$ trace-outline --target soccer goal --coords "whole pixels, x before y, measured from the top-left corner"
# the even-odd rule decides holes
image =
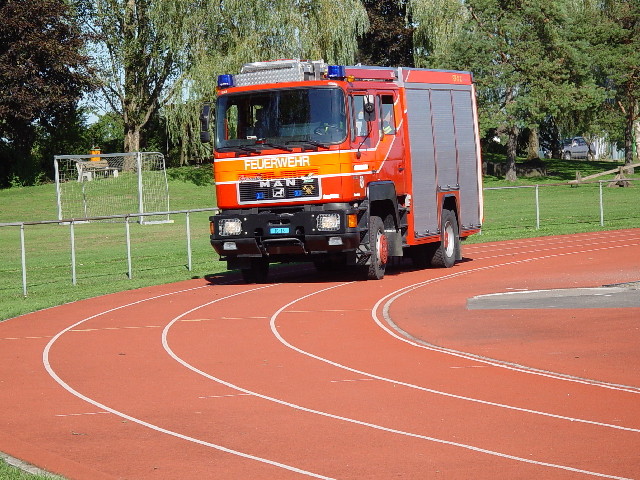
[[[156,152],[134,152],[130,153],[79,155],[55,155],[54,162],[58,216],[58,220],[69,219],[87,218],[134,213],[169,212],[169,195],[164,156]],[[138,216],[139,223],[165,223],[170,221],[168,214]]]

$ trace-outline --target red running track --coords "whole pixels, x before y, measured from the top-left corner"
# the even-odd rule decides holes
[[[479,294],[595,286],[640,281],[640,229],[464,246],[465,261],[450,269],[392,269],[382,282],[361,282],[338,276],[319,276],[304,267],[282,270],[276,284],[247,286],[221,278],[210,283],[198,280],[114,294],[37,312],[0,323],[0,451],[71,479],[282,479],[297,478],[386,479],[393,478],[516,479],[640,478],[640,308],[469,310],[466,300]]]

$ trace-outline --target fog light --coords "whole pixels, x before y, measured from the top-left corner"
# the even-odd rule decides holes
[[[323,231],[332,231],[339,230],[340,226],[340,215],[337,213],[331,213],[329,214],[319,214],[317,218],[317,226],[318,230]]]
[[[219,235],[224,236],[239,235],[242,230],[242,226],[240,218],[231,218],[229,219],[220,219],[218,222],[218,227]]]
[[[341,237],[330,237],[328,242],[330,246],[336,246],[343,245],[343,242]]]
[[[237,246],[235,242],[224,242],[223,245],[223,250],[227,251],[236,250],[237,250]]]

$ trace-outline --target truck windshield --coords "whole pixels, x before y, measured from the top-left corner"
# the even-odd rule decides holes
[[[285,147],[306,144],[325,146],[345,141],[347,131],[344,94],[340,88],[330,87],[317,87],[248,92],[224,95],[218,98],[216,108],[216,149],[245,150],[251,151],[260,144]]]

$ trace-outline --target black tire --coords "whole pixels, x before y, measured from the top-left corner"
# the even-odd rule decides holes
[[[377,216],[371,216],[369,220],[369,226],[368,237],[371,256],[367,271],[367,278],[371,280],[379,280],[383,278],[388,260],[388,241],[385,234],[383,220]]]
[[[254,283],[265,283],[268,277],[269,267],[269,262],[264,258],[251,258],[251,264],[249,268],[245,268],[241,269],[242,277],[245,283],[253,284]]]
[[[443,209],[441,217],[441,239],[430,263],[436,267],[450,268],[455,264],[456,258],[460,256],[459,233],[457,218],[454,212],[448,209]]]
[[[562,158],[565,160],[571,160],[572,158],[571,152],[567,151],[562,154]]]

